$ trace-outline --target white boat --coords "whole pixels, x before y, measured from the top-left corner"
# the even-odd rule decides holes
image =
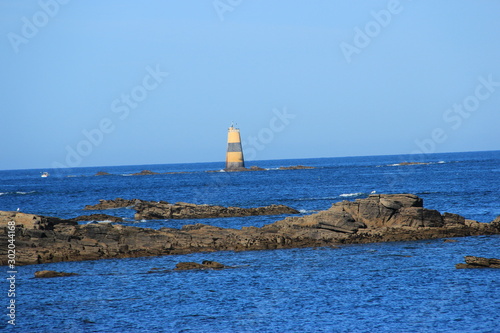
[[[49,173],[47,172],[43,172],[41,176],[43,178],[45,178],[49,176]]]

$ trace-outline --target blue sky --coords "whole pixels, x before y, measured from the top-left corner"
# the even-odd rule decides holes
[[[306,1],[274,0],[133,1],[127,0],[92,1],[60,0],[20,1],[0,0],[0,87],[2,91],[0,133],[0,169],[39,168],[224,161],[228,126],[234,121],[240,129],[247,159],[274,159],[494,150],[500,149],[500,43],[498,37],[500,30],[500,2],[491,0],[391,1],[342,1],[330,0]]]

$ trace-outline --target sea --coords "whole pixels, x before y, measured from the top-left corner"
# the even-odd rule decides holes
[[[228,251],[152,257],[52,263],[16,267],[15,294],[15,326],[8,322],[9,268],[2,267],[0,330],[24,332],[500,332],[500,269],[456,269],[455,264],[462,263],[467,255],[500,259],[500,235],[456,238],[450,243],[442,239],[309,248],[236,252]],[[265,171],[239,172],[223,172],[224,163],[171,164],[0,171],[0,209],[67,218],[94,213],[104,213],[125,218],[121,224],[156,229],[164,227],[179,228],[187,224],[203,223],[227,228],[258,227],[283,219],[287,215],[187,220],[133,220],[134,211],[128,208],[89,212],[83,207],[98,203],[100,199],[134,199],[245,207],[285,204],[307,215],[326,209],[338,201],[365,198],[372,193],[413,193],[423,198],[425,208],[454,213],[481,222],[490,222],[500,214],[500,151],[430,154],[420,157],[419,164],[407,165],[403,162],[415,161],[415,155],[376,156],[255,161],[246,164],[262,167]],[[211,259],[233,268],[223,270],[173,271],[176,263],[186,261],[200,262]],[[33,274],[40,269],[79,273],[70,277],[35,279]],[[278,168],[296,165],[310,166],[314,169],[282,170]],[[137,176],[131,174],[148,169],[161,174]],[[50,172],[50,177],[41,177],[42,172]],[[94,176],[101,171],[111,175]]]

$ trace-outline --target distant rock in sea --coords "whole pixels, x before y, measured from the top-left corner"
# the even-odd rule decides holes
[[[142,170],[141,172],[135,173],[130,174],[133,176],[150,175],[157,175],[161,173],[151,171],[149,170]]]
[[[110,173],[102,171],[100,171],[96,173],[95,176],[106,176],[111,175]]]
[[[279,170],[292,170],[309,169],[314,169],[314,167],[308,166],[298,165],[296,166],[280,167],[279,166]]]
[[[270,169],[261,168],[261,167],[256,166],[252,166],[249,168],[244,167],[240,167],[229,169],[225,169],[221,171],[230,172],[235,172],[256,171],[269,171]],[[291,170],[310,169],[314,169],[315,167],[299,165],[295,166],[286,166],[288,167],[283,166],[278,168],[278,170]],[[209,170],[211,171],[206,171],[209,172],[219,172],[222,170]],[[277,170],[275,169],[271,169],[272,170]]]

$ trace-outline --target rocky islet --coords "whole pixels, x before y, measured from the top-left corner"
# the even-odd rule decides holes
[[[179,202],[173,204],[165,201],[146,201],[138,199],[128,199],[117,198],[113,200],[101,200],[97,205],[87,205],[84,210],[103,210],[121,208],[133,208],[136,212],[134,216],[135,220],[173,219],[199,219],[208,218],[237,217],[267,215],[298,214],[299,211],[284,205],[271,205],[263,207],[250,208],[232,207],[227,207],[215,205],[198,204]]]

